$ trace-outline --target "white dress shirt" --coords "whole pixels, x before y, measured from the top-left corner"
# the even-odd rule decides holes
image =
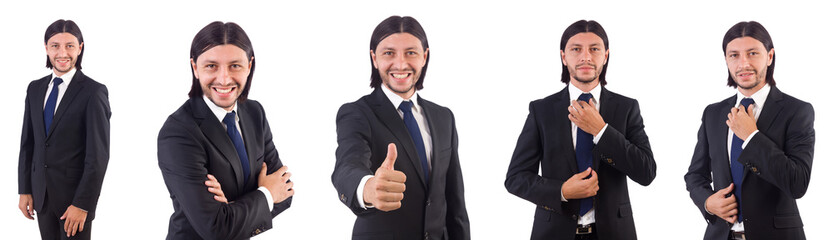
[[[61,78],[63,82],[58,86],[58,91],[57,100],[55,104],[55,111],[57,111],[59,105],[73,77],[77,70],[73,67],[72,69],[63,75],[59,76],[53,72],[52,77],[48,85],[44,99],[44,104],[43,108],[45,109],[46,103],[51,92],[54,86],[54,78]]]
[[[595,222],[595,207],[592,207],[587,213],[579,218],[577,224],[582,225],[588,225]],[[599,101],[601,89],[600,85],[598,85],[589,91],[590,95],[591,93],[593,97],[591,100],[595,103],[596,110],[599,110],[601,102]],[[569,83],[568,86],[569,99],[577,100],[581,94],[586,93],[579,89],[571,83]],[[571,122],[572,134],[573,145],[575,150],[577,133],[578,128],[576,124]],[[593,139],[593,143],[597,144],[603,134],[608,126],[608,124],[606,124],[597,135]],[[562,188],[561,197],[561,201],[567,202],[568,200],[564,197]],[[579,173],[587,169],[578,169]]]
[[[755,105],[753,109],[756,122],[759,117],[762,109],[764,105],[771,88],[767,83],[761,89],[754,93],[750,96],[747,96],[754,100],[754,104],[750,105],[751,106]],[[727,153],[729,157],[730,167],[731,165],[731,152],[734,133],[731,128],[729,128],[727,138]],[[738,219],[732,227],[732,231],[740,232],[744,231],[744,227],[742,222],[742,219]],[[746,141],[744,141],[742,145],[742,149],[744,150],[750,140],[760,131],[756,130],[747,137]],[[737,107],[741,106],[740,103],[743,98],[748,98],[739,91],[738,90],[736,102],[734,106]]]
[[[223,120],[227,114],[231,112],[231,111],[227,111],[213,103],[207,96],[203,95],[203,98],[206,104],[212,112],[217,118],[227,131],[227,127]],[[265,196],[267,200],[268,209],[272,212],[273,206],[273,199],[269,189],[261,185],[257,190],[261,191]],[[236,102],[231,110],[236,112],[235,117],[235,124],[242,139],[243,138],[242,131],[239,124],[240,120],[240,115],[237,109]],[[245,141],[243,144],[245,145]]]
[[[413,103],[411,109],[415,119],[419,127],[421,136],[424,144],[426,157],[428,163],[429,173],[432,168],[431,159],[432,161],[432,142],[429,128],[428,127],[424,112],[422,108],[418,103],[418,94],[414,93],[409,99],[404,99],[389,89],[385,84],[381,84],[381,88],[383,92],[391,102],[394,108],[396,108],[400,118],[404,118],[403,112],[399,109],[399,105],[404,101],[409,101]],[[363,197],[363,191],[366,183],[373,175],[366,175],[361,179],[357,189],[357,201],[359,202],[359,206],[366,209],[368,208],[372,208],[372,206],[366,206]]]

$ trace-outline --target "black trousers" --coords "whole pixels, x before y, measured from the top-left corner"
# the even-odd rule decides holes
[[[68,238],[64,226],[65,220],[59,220],[66,210],[67,209],[56,209],[49,205],[47,199],[44,199],[44,205],[41,212],[37,212],[37,216],[35,216],[38,221],[41,237],[42,239],[47,240],[87,240],[91,239],[91,230],[92,226],[91,221],[88,217],[84,224],[84,230],[76,233],[76,235]]]

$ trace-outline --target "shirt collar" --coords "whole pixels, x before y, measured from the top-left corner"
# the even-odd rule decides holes
[[[580,95],[586,92],[584,92],[575,86],[574,86],[571,81],[568,85],[569,98],[572,100],[577,100]],[[598,84],[592,89],[591,89],[589,93],[591,93],[596,103],[600,102],[599,101],[601,89],[600,84]]]
[[[399,106],[403,101],[408,100],[412,102],[413,109],[415,109],[419,114],[421,111],[421,105],[420,107],[417,101],[418,101],[418,95],[416,92],[408,99],[404,99],[389,89],[388,88],[385,84],[381,84],[382,91],[383,91],[387,98],[388,98],[395,108],[399,109]]]
[[[68,86],[74,76],[74,75],[76,72],[76,68],[73,67],[71,70],[61,76],[60,77],[62,80],[64,84],[65,82],[64,86]],[[52,80],[53,80],[57,77],[58,77],[53,71],[51,81],[50,79],[50,84],[52,84]]]
[[[221,123],[224,119],[227,113],[231,111],[227,111],[221,107],[218,106],[211,101],[207,96],[203,95],[203,98],[205,102],[208,107]],[[238,122],[239,120],[239,111],[238,113],[237,110],[237,103],[236,101],[232,109],[232,111],[233,111],[237,112],[235,115],[235,121]]]
[[[770,92],[771,88],[768,84],[765,84],[761,89],[751,95],[750,98],[752,98],[757,106],[756,105],[756,110],[760,110],[760,108],[765,102]],[[744,96],[739,90],[737,93],[737,97],[736,102],[734,106],[736,107],[740,105],[740,101],[744,98],[746,98],[745,94]]]

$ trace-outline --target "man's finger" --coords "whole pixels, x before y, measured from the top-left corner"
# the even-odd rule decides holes
[[[84,228],[84,222],[82,222],[84,221],[80,222],[78,230],[78,232],[82,232]]]
[[[755,115],[754,112],[755,105],[749,105],[749,108],[748,106],[746,113],[747,111],[747,113],[750,117],[754,118]]]
[[[392,170],[394,169],[394,165],[398,154],[397,151],[396,146],[394,143],[390,143],[388,146],[386,158],[385,159],[381,166],[383,168]]]
[[[266,177],[267,167],[266,163],[264,163],[266,162],[262,163],[262,167],[260,172],[259,175],[260,178],[264,178]]]

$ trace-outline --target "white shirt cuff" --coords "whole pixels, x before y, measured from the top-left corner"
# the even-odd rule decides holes
[[[359,184],[357,188],[356,196],[358,196],[356,198],[360,207],[364,209],[373,208],[373,206],[366,206],[364,202],[363,195],[364,187],[366,183],[373,175],[366,175],[361,179]]]
[[[564,196],[563,193],[563,188],[561,192],[560,191],[561,197],[561,201],[563,202],[567,202],[567,200]]]
[[[609,124],[605,124],[605,125],[595,137],[594,135],[593,142],[595,144],[597,144],[605,131]]]
[[[260,186],[257,190],[261,191],[265,196],[267,200],[268,208],[270,212],[273,210],[274,205],[274,201],[272,197],[271,192],[266,187],[262,186]]]
[[[742,149],[746,149],[745,148],[752,138],[754,136],[760,131],[758,130],[756,130],[752,133],[751,133],[743,143],[742,145]]]

